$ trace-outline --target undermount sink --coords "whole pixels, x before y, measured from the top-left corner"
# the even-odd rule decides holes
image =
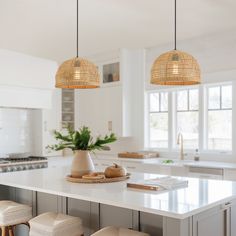
[[[183,165],[193,163],[195,162],[192,160],[182,160],[176,159],[160,158],[160,163],[166,165]]]

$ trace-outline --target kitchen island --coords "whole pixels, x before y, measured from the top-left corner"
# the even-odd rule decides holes
[[[68,167],[57,167],[47,169],[31,170],[18,172],[4,173],[0,175],[1,195],[1,199],[9,199],[28,204],[33,205],[33,214],[36,215],[46,211],[55,211],[80,216],[83,220],[85,227],[85,235],[89,235],[100,228],[109,225],[115,225],[144,231],[153,235],[174,236],[232,236],[236,235],[236,228],[234,223],[236,219],[236,182],[217,180],[209,180],[193,178],[188,178],[188,187],[178,189],[170,191],[155,192],[130,189],[126,187],[126,181],[122,182],[105,184],[79,184],[67,182],[65,176],[70,172]],[[153,178],[159,175],[139,173],[132,173],[130,181]]]

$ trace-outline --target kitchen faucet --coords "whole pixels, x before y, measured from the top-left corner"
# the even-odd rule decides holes
[[[178,133],[177,140],[177,145],[180,145],[180,160],[184,160],[184,156],[183,145],[184,140],[183,142],[183,137],[182,133]]]

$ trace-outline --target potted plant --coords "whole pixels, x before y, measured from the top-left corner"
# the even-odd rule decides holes
[[[86,174],[88,174],[94,171],[94,167],[93,162],[90,155],[90,152],[94,152],[96,150],[111,150],[106,144],[111,143],[117,140],[117,139],[114,133],[112,133],[103,137],[99,136],[94,140],[88,127],[83,126],[78,130],[74,130],[67,126],[67,130],[66,135],[58,131],[54,131],[54,135],[55,139],[59,141],[59,143],[54,145],[48,146],[49,149],[57,151],[67,148],[71,149],[74,153],[74,158],[72,163],[71,174],[72,177],[77,178],[81,177]]]

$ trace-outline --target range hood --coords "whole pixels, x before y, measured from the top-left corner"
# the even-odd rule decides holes
[[[7,50],[3,49],[0,49],[0,106],[3,107],[28,108],[39,109],[47,109],[51,108],[52,91],[54,90],[54,79],[56,71],[58,66],[56,62],[50,60],[34,57],[28,55]]]
[[[4,86],[0,86],[0,107],[22,108],[41,109],[49,109],[51,108],[52,100],[52,90],[40,89],[30,88],[14,87]]]

